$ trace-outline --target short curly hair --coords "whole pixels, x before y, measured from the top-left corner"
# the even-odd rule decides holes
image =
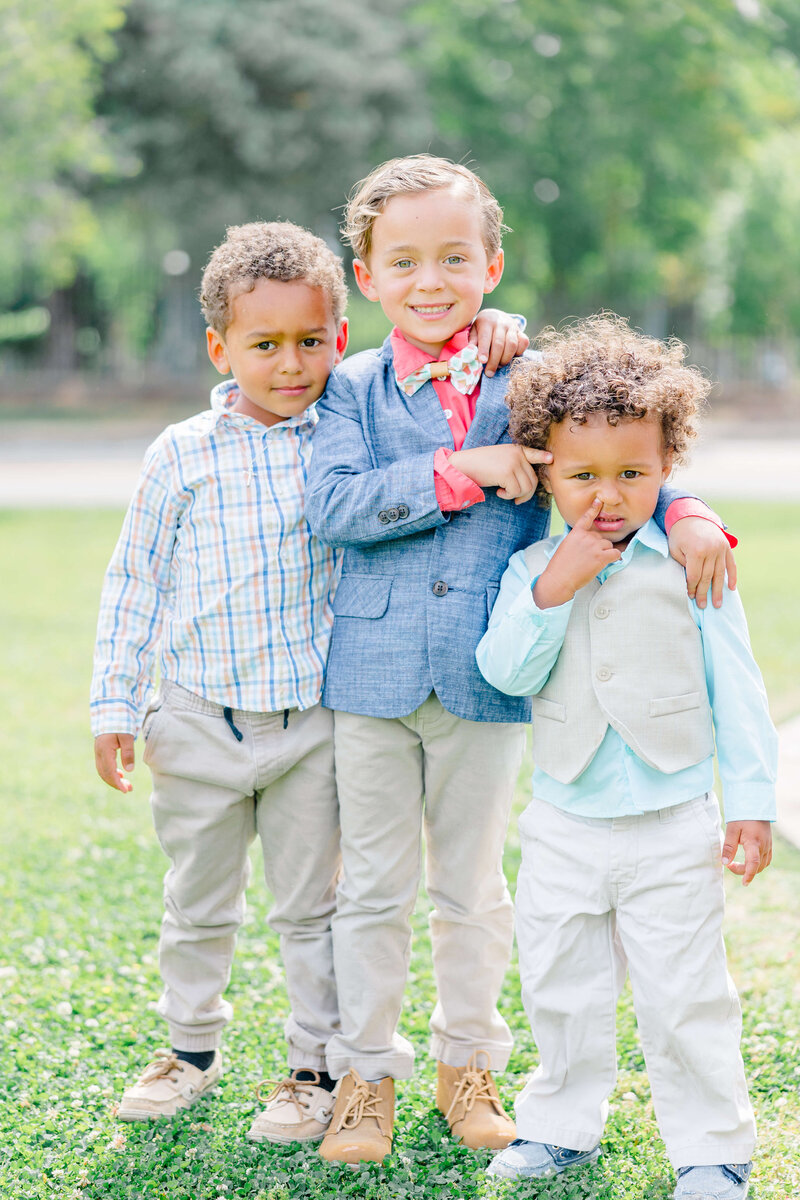
[[[497,200],[479,177],[467,167],[447,159],[427,154],[417,154],[389,160],[378,166],[352,189],[346,208],[342,233],[358,259],[366,262],[371,250],[373,224],[390,199],[396,196],[460,186],[476,201],[480,210],[484,245],[489,259],[493,260],[500,251],[503,232],[509,229],[503,223],[503,211]]]
[[[253,222],[242,225],[228,227],[225,239],[212,253],[203,275],[200,293],[200,302],[207,324],[223,337],[231,319],[231,301],[238,295],[253,289],[257,281],[262,278],[288,282],[300,280],[325,292],[330,299],[333,316],[338,327],[344,315],[347,301],[347,289],[341,260],[322,239],[303,228],[288,222]]]
[[[684,461],[690,440],[696,436],[698,415],[712,385],[699,369],[685,364],[686,348],[677,338],[661,341],[632,330],[627,320],[612,313],[603,312],[559,328],[546,327],[533,342],[542,353],[542,360],[520,359],[512,365],[506,401],[511,411],[509,426],[513,441],[526,447],[546,449],[552,425],[568,420],[582,425],[591,414],[604,414],[612,426],[623,420],[655,416],[660,422],[664,449],[673,451],[676,463]]]

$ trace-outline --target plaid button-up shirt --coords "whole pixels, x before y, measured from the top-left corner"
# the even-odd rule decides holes
[[[231,410],[237,394],[234,380],[213,389],[210,410],[168,428],[150,447],[103,584],[91,698],[93,732],[138,732],[160,645],[160,675],[205,698],[233,708],[262,712],[309,707],[319,700],[332,623],[331,601],[338,570],[336,553],[313,536],[303,514],[304,496],[315,416],[312,410],[269,427]]]

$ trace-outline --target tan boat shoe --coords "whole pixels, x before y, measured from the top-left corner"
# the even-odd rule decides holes
[[[516,1136],[515,1124],[503,1109],[494,1080],[490,1074],[490,1056],[478,1050],[470,1059],[466,1067],[456,1068],[438,1061],[437,1107],[444,1115],[454,1137],[458,1138],[461,1144],[471,1149],[504,1149]],[[487,1066],[481,1069],[477,1063],[480,1057],[486,1058]]]
[[[391,1151],[394,1119],[394,1081],[390,1076],[375,1082],[366,1082],[355,1070],[351,1070],[341,1081],[329,1131],[322,1142],[320,1153],[327,1161],[355,1164],[364,1161],[382,1162]]]
[[[217,1050],[209,1067],[204,1072],[181,1059],[172,1051],[161,1049],[136,1082],[124,1092],[116,1115],[117,1119],[123,1121],[132,1121],[174,1117],[179,1111],[190,1108],[199,1098],[210,1090],[220,1078],[223,1069],[221,1053]]]
[[[252,1123],[247,1135],[250,1140],[258,1142],[265,1141],[284,1144],[320,1141],[328,1130],[336,1100],[331,1092],[320,1086],[320,1075],[315,1071],[308,1070],[303,1072],[314,1076],[312,1080],[297,1080],[295,1070],[289,1077],[279,1080],[263,1081],[256,1090],[258,1098],[265,1106]],[[262,1094],[269,1088],[269,1095]]]

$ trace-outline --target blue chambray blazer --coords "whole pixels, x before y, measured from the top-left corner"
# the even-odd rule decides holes
[[[390,340],[382,348],[354,355],[335,371],[319,404],[306,497],[306,513],[312,528],[321,540],[344,549],[342,575],[334,601],[334,626],[322,700],[329,708],[384,717],[407,716],[434,690],[445,708],[459,717],[481,721],[521,722],[530,718],[530,699],[506,696],[487,683],[477,669],[474,651],[485,630],[503,572],[512,553],[549,534],[549,512],[535,500],[519,506],[498,498],[495,489],[485,489],[486,500],[460,512],[442,514],[435,497],[433,455],[439,447],[453,447],[452,435],[434,387],[428,382],[411,397],[404,396],[395,381]],[[492,378],[483,378],[474,418],[463,448],[510,442],[505,394],[509,372],[504,367]]]
[[[457,716],[480,721],[523,722],[530,718],[530,698],[509,696],[490,686],[477,669],[474,652],[484,632],[510,555],[549,534],[549,511],[535,499],[521,505],[497,498],[496,489],[485,489],[486,500],[460,512],[442,514],[435,496],[433,458],[437,448],[454,446],[450,429],[432,383],[427,383],[411,397],[404,396],[395,381],[390,338],[378,349],[356,354],[335,370],[319,404],[306,497],[306,514],[319,539],[344,549],[342,575],[334,600],[334,625],[322,701],[329,708],[387,718],[408,715],[434,690],[444,707]],[[505,398],[509,368],[501,368],[493,378],[483,378],[474,418],[462,448],[511,442]],[[667,504],[688,493],[662,487],[655,517],[662,529]]]

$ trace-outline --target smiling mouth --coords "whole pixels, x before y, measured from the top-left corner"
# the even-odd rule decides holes
[[[303,394],[307,389],[309,385],[300,385],[292,387],[281,387],[273,389],[282,395],[291,397]]]
[[[413,312],[422,317],[432,316],[432,317],[444,315],[450,312],[454,304],[440,304],[438,305],[410,305]]]

